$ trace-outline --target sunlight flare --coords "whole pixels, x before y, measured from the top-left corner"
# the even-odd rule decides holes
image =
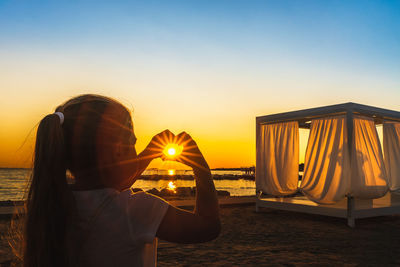
[[[183,149],[183,146],[177,145],[179,144],[170,143],[166,145],[163,151],[164,155],[168,158],[170,159],[174,158],[182,153]]]
[[[169,148],[167,152],[168,154],[172,156],[176,154],[176,149],[174,148]]]

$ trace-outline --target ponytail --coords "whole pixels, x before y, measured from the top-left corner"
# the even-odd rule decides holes
[[[100,169],[98,148],[100,148],[99,137],[104,138],[111,134],[119,137],[121,128],[114,124],[126,125],[126,119],[130,117],[129,111],[118,102],[110,98],[96,95],[82,95],[73,98],[58,107],[56,113],[48,115],[42,119],[38,127],[37,132],[33,168],[28,193],[26,197],[25,213],[15,217],[13,221],[14,226],[10,234],[10,244],[14,252],[23,262],[23,266],[30,267],[68,266],[76,251],[75,244],[79,242],[80,238],[75,232],[79,234],[79,231],[73,231],[79,222],[77,216],[76,205],[72,193],[67,184],[66,170],[68,169],[76,179],[76,184],[80,181],[84,188],[96,188],[115,183],[111,179],[107,180],[100,177],[94,179],[95,175],[84,176],[89,172],[97,174]]]
[[[40,266],[68,266],[67,255],[66,236],[68,221],[72,215],[72,194],[68,187],[66,179],[66,157],[64,133],[62,128],[60,115],[54,113],[43,118],[38,126],[34,156],[34,164],[29,191],[26,202],[26,217],[24,233],[23,262],[25,267]]]

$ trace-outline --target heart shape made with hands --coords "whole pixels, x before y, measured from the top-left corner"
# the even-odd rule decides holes
[[[183,149],[183,146],[175,143],[168,143],[163,150],[163,153],[165,157],[163,157],[163,160],[173,160],[182,153]]]

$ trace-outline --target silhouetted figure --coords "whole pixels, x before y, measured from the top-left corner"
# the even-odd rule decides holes
[[[183,243],[193,243],[209,241],[217,237],[220,231],[220,223],[217,196],[208,165],[196,144],[188,134],[183,132],[175,136],[168,129],[156,135],[138,156],[135,147],[136,138],[130,113],[122,104],[110,98],[96,95],[83,95],[71,99],[57,108],[55,113],[48,115],[41,120],[37,132],[32,179],[26,203],[26,218],[23,234],[23,266],[154,266],[156,262],[156,237],[172,242]],[[176,160],[192,168],[196,179],[196,207],[194,212],[185,211],[172,206],[160,198],[144,192],[133,192],[129,189],[154,158],[163,157],[162,150],[166,144],[172,142],[183,146],[183,150]],[[74,181],[73,185],[67,183],[66,174],[67,170]]]

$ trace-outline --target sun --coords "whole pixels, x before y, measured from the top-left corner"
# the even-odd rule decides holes
[[[177,145],[179,144],[170,143],[166,145],[163,151],[164,155],[168,157],[166,158],[172,159],[179,155],[183,150],[183,146]]]
[[[170,169],[169,171],[168,169],[168,175],[171,176],[175,175],[175,170],[174,169]]]
[[[168,149],[167,153],[172,156],[176,154],[176,149],[172,147]]]

